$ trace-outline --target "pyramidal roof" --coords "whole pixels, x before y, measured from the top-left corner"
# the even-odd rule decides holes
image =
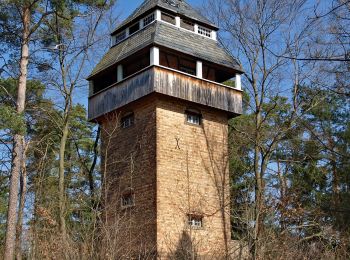
[[[180,52],[195,57],[227,67],[234,69],[239,72],[243,72],[242,68],[238,61],[229,54],[215,41],[206,37],[185,30],[181,30],[172,25],[166,23],[156,22],[147,27],[118,44],[113,46],[97,65],[94,69],[89,77],[90,78],[98,74],[104,70],[116,64],[124,59],[148,46],[152,45],[163,46]]]
[[[218,27],[203,16],[191,6],[184,0],[145,0],[133,13],[116,28],[112,34],[113,34],[120,29],[131,22],[149,11],[158,7],[161,9],[165,9],[176,14],[180,16],[184,16],[196,21],[210,26],[211,27],[218,29]]]

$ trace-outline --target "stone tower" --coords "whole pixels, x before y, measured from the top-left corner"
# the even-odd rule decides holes
[[[228,164],[228,120],[242,113],[241,65],[221,48],[217,41],[218,28],[182,0],[146,0],[111,34],[113,45],[90,75],[89,120],[100,123],[102,130],[102,161],[103,183],[102,202],[104,209],[101,240],[102,249],[110,259],[206,259],[226,259],[231,247]],[[230,79],[230,86],[222,84]]]

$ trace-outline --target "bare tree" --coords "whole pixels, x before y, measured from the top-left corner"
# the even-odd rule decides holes
[[[298,21],[298,13],[304,5],[304,1],[277,1],[273,0],[263,1],[258,0],[249,2],[238,0],[208,1],[212,15],[225,32],[221,38],[222,44],[235,56],[239,58],[245,70],[244,79],[244,89],[249,97],[246,110],[249,114],[249,123],[243,119],[238,121],[240,123],[232,125],[235,134],[247,139],[252,152],[252,171],[255,180],[254,191],[254,217],[249,225],[254,222],[249,238],[251,250],[254,259],[262,259],[264,250],[264,229],[268,208],[266,201],[267,190],[266,176],[273,173],[269,167],[273,163],[273,156],[278,146],[288,133],[296,127],[296,123],[300,115],[299,111],[300,105],[297,98],[300,86],[306,77],[300,69],[298,62],[291,62],[281,57],[294,52],[298,53],[308,31],[290,31],[290,26]],[[281,55],[274,55],[273,51],[278,53]],[[287,93],[284,99],[282,93]]]
[[[17,93],[16,110],[19,115],[23,114],[25,108],[28,67],[29,57],[30,53],[29,48],[31,38],[42,22],[51,12],[44,8],[40,18],[35,22],[33,24],[33,14],[36,10],[37,6],[41,4],[41,1],[34,0],[32,1],[23,1],[25,2],[10,1],[7,4],[11,6],[16,10],[22,26],[22,31],[20,37],[21,47],[19,67],[19,76]],[[12,168],[11,169],[11,179],[7,220],[6,238],[5,247],[5,259],[12,259],[15,251],[16,229],[17,214],[16,212],[18,200],[18,186],[24,158],[25,136],[21,133],[16,133],[13,139]]]
[[[66,193],[65,189],[66,157],[66,147],[70,134],[70,128],[71,116],[74,104],[74,92],[79,88],[85,85],[83,75],[86,75],[85,65],[90,58],[90,50],[104,38],[98,33],[98,29],[103,18],[113,1],[109,2],[106,1],[103,6],[99,8],[92,6],[88,7],[88,14],[79,18],[75,17],[71,17],[72,23],[75,23],[74,19],[80,19],[84,23],[85,27],[73,26],[65,26],[65,22],[66,18],[62,18],[60,14],[56,13],[53,19],[46,23],[45,33],[53,35],[53,45],[56,46],[51,53],[52,57],[57,61],[57,66],[53,65],[51,68],[57,75],[49,73],[48,78],[45,79],[47,83],[57,89],[63,104],[62,112],[60,120],[57,125],[61,131],[59,154],[59,207],[60,231],[63,241],[67,244],[66,209]]]

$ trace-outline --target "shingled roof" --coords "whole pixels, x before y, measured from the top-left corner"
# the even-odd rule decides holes
[[[90,78],[98,74],[102,71],[116,64],[132,54],[150,45],[154,45],[166,47],[195,57],[227,67],[232,68],[238,71],[242,71],[240,64],[215,41],[211,39],[174,26],[163,22],[156,21],[142,30],[117,45],[113,46],[97,65],[89,77]]]
[[[185,16],[191,19],[218,29],[218,27],[203,16],[199,13],[187,3],[183,0],[145,0],[134,12],[115,29],[112,35],[122,28],[126,25],[130,23],[137,18],[143,15],[154,8],[159,7],[170,11],[181,16]]]

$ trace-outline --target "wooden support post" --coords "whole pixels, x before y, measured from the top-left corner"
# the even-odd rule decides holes
[[[89,82],[89,96],[92,96],[94,93],[94,83],[91,79]]]
[[[151,47],[150,54],[150,65],[159,65],[159,48],[157,47]]]
[[[155,13],[155,19],[158,21],[162,20],[161,19],[161,11],[160,10],[156,10]]]
[[[199,78],[203,78],[203,65],[201,61],[197,61],[196,66],[196,76]]]
[[[214,30],[213,29],[211,35],[212,33],[212,38],[213,40],[217,40],[217,32]]]
[[[195,24],[194,27],[194,32],[197,33],[198,33],[198,24]]]
[[[235,88],[239,90],[242,90],[241,77],[241,75],[240,74],[236,74],[235,81]]]
[[[117,70],[117,82],[119,82],[123,80],[123,67],[122,65],[118,65]]]
[[[181,18],[178,16],[175,17],[176,27],[179,27],[180,29],[181,23]]]

